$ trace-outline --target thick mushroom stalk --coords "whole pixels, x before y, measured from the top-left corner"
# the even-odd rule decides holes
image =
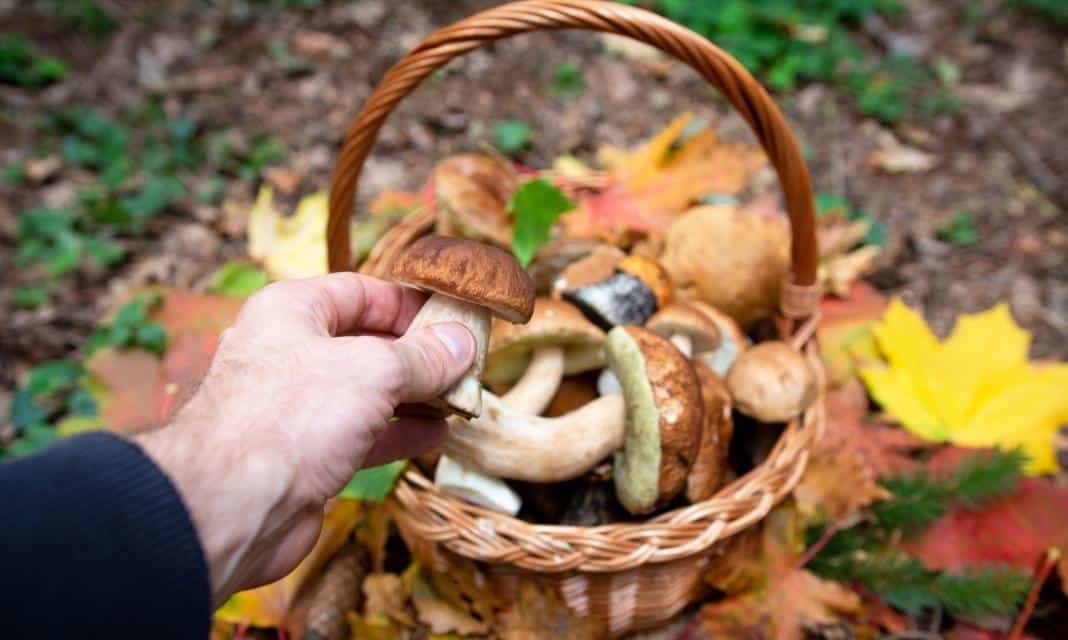
[[[457,322],[466,326],[472,333],[476,341],[476,352],[475,359],[471,367],[463,377],[439,399],[447,405],[465,415],[477,415],[481,414],[482,390],[480,379],[485,360],[491,321],[491,312],[486,308],[439,293],[434,293],[413,319],[408,330],[410,332],[430,325],[447,322]]]
[[[480,418],[465,420],[457,417],[449,418],[449,428],[443,447],[445,454],[489,476],[534,482],[557,482],[581,476],[623,445],[625,425],[625,408],[622,396],[617,395],[601,397],[570,413],[556,418],[546,418],[521,412],[505,406],[501,399],[488,392],[483,392],[484,411]]]
[[[441,455],[435,471],[435,485],[443,492],[454,496],[472,504],[510,515],[518,513],[522,503],[518,494],[502,481],[462,465],[446,455]]]
[[[687,357],[687,358],[692,357],[694,351],[692,338],[688,335],[684,333],[672,333],[669,337],[669,339],[681,353]]]
[[[558,346],[542,346],[534,350],[529,364],[524,374],[510,390],[501,396],[500,401],[510,409],[536,415],[541,414],[552,400],[563,378],[565,360],[563,348]]]

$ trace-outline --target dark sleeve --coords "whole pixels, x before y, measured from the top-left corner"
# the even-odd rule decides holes
[[[206,563],[191,518],[170,479],[133,443],[111,434],[95,433],[71,438],[35,455],[0,464],[0,634],[3,638],[66,639],[74,638],[207,640],[210,631],[211,599]]]

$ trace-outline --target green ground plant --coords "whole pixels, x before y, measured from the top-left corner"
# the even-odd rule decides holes
[[[0,40],[0,82],[28,88],[37,88],[62,79],[67,74],[67,66],[60,60],[44,55],[25,37],[13,35],[1,35]]]

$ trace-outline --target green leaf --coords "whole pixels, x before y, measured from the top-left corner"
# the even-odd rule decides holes
[[[167,344],[167,335],[165,329],[162,325],[155,323],[148,323],[137,328],[136,332],[135,343],[141,347],[157,354],[161,354],[165,352]]]
[[[233,261],[226,264],[213,274],[209,290],[217,294],[235,297],[247,297],[267,284],[268,278],[263,270],[247,262],[241,261]]]
[[[958,212],[954,217],[950,223],[938,229],[937,234],[938,238],[944,241],[959,247],[966,247],[976,244],[980,239],[979,233],[974,224],[972,216],[966,212]]]
[[[32,310],[37,308],[44,304],[48,299],[48,290],[43,286],[39,284],[28,284],[15,289],[12,295],[12,302],[17,308]]]
[[[568,98],[573,97],[583,92],[586,88],[582,70],[578,64],[572,63],[564,63],[557,67],[554,73],[552,81],[549,90],[550,95],[557,98]]]
[[[356,500],[368,500],[380,502],[390,493],[397,479],[407,464],[407,460],[398,460],[384,465],[362,469],[356,473],[339,495],[342,498]]]
[[[21,435],[5,449],[1,452],[4,457],[18,457],[32,454],[43,449],[58,439],[55,429],[46,424],[35,424],[22,429]]]
[[[43,422],[48,418],[45,412],[38,404],[34,402],[33,395],[28,389],[23,388],[16,391],[13,397],[12,403],[8,416],[12,424],[18,429],[23,429],[31,425]]]
[[[516,120],[504,120],[496,123],[494,129],[495,144],[500,151],[510,154],[516,153],[527,147],[531,143],[533,131],[527,123]]]
[[[526,183],[515,193],[508,204],[508,209],[515,217],[512,245],[513,252],[524,267],[528,265],[539,247],[549,241],[551,228],[562,214],[574,208],[575,204],[543,177]]]
[[[34,397],[58,392],[75,384],[83,376],[83,369],[79,364],[64,360],[55,360],[43,363],[34,367],[29,373],[26,380],[25,387]]]
[[[150,176],[139,191],[131,197],[123,198],[120,202],[134,217],[142,219],[154,216],[163,211],[171,201],[181,198],[185,192],[183,184],[176,178],[169,176]]]

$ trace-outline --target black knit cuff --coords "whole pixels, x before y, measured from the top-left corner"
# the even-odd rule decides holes
[[[92,433],[69,439],[36,455],[0,465],[0,509],[6,514],[0,563],[4,568],[4,606],[15,614],[15,637],[155,638],[207,639],[210,631],[211,599],[207,565],[190,516],[172,482],[135,443],[111,434]]]

